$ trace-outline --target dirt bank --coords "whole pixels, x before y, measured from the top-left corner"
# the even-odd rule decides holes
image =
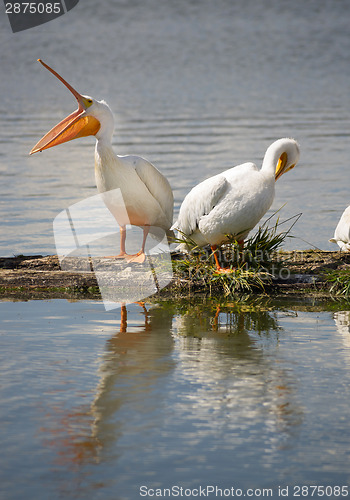
[[[33,255],[31,256],[17,256],[9,258],[0,258],[0,297],[7,298],[29,299],[34,298],[100,298],[100,294],[97,281],[94,272],[74,270],[70,272],[61,270],[57,256],[49,256]],[[337,251],[331,252],[311,250],[307,251],[298,251],[280,252],[274,257],[276,265],[280,270],[270,284],[266,286],[265,293],[272,294],[309,294],[326,295],[330,293],[332,283],[328,281],[327,274],[331,271],[341,271],[348,272],[350,268],[350,254],[345,254]],[[189,293],[193,294],[210,292],[207,285],[201,280],[196,281],[185,276],[177,274],[175,269],[173,281],[164,289],[157,294],[164,297],[182,297]]]

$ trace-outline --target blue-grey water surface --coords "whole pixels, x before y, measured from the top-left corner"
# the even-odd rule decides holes
[[[286,219],[302,211],[303,215],[293,230],[294,239],[287,244],[289,248],[307,249],[313,245],[323,249],[336,248],[328,243],[343,210],[349,203],[348,189],[349,183],[350,34],[349,30],[350,6],[347,0],[333,2],[312,0],[280,1],[266,0],[170,1],[148,0],[140,2],[106,1],[98,5],[91,0],[83,0],[66,15],[36,28],[13,34],[5,16],[1,15],[0,91],[1,149],[1,255],[55,253],[52,226],[53,218],[64,208],[96,193],[93,164],[94,138],[81,139],[29,157],[28,152],[42,135],[76,107],[76,102],[62,84],[35,61],[39,57],[52,66],[80,91],[109,103],[116,116],[115,147],[119,154],[133,153],[147,157],[167,176],[174,191],[176,214],[185,195],[194,184],[233,165],[254,160],[259,166],[269,144],[279,137],[294,136],[301,144],[301,159],[298,167],[281,178],[276,187],[277,195],[270,213],[285,205],[279,217]]]
[[[6,500],[74,499],[136,500],[145,489],[180,487],[194,490],[211,484],[220,488],[272,488],[276,499],[279,488],[307,485],[329,486],[327,498],[339,498],[335,486],[346,488],[350,481],[349,382],[349,308],[345,305],[317,305],[306,299],[301,303],[220,304],[213,302],[172,302],[143,307],[127,305],[127,327],[121,320],[121,310],[106,313],[101,301],[0,301],[1,439],[0,496]],[[13,34],[4,13],[0,11],[0,125],[0,255],[56,253],[52,228],[53,218],[67,207],[96,194],[93,164],[94,138],[80,139],[29,157],[30,148],[54,125],[77,106],[69,92],[35,61],[40,57],[59,72],[80,92],[108,102],[116,117],[114,147],[119,154],[139,154],[151,160],[168,178],[175,195],[175,216],[185,195],[194,184],[233,165],[251,160],[260,165],[267,146],[281,136],[293,136],[300,142],[301,158],[297,167],[277,181],[275,202],[268,215],[283,206],[281,220],[302,213],[285,248],[336,250],[328,241],[345,207],[349,204],[350,6],[348,0],[255,1],[251,0],[103,1],[82,0],[67,15],[37,28]]]
[[[127,306],[127,323],[121,320],[120,310],[106,313],[99,302],[54,300],[50,301],[0,302],[1,319],[1,445],[0,490],[6,499],[140,499],[142,490],[181,487],[189,491],[214,485],[221,489],[238,488],[242,490],[270,488],[277,499],[279,487],[290,486],[290,498],[296,485],[328,486],[328,492],[350,483],[350,438],[349,409],[350,387],[350,311],[342,310],[327,311],[307,300],[298,303],[263,301],[221,304],[208,300],[140,306],[135,304]]]

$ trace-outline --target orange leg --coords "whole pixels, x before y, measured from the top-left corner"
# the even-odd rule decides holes
[[[141,301],[142,302],[135,302],[141,307],[142,307],[145,317],[145,331],[147,331],[151,329],[151,326],[149,320],[148,312],[146,308],[145,303]]]
[[[125,258],[126,254],[125,246],[126,236],[126,227],[124,226],[120,226],[120,252],[118,256],[115,257],[118,258]]]
[[[234,272],[233,271],[233,269],[220,267],[221,266],[218,259],[216,249],[217,251],[217,245],[211,245],[211,249],[213,253],[215,261],[217,272],[224,273]]]
[[[237,242],[241,251],[243,251],[244,247],[244,239],[240,239],[242,240],[238,240]]]
[[[127,311],[125,303],[121,303],[121,313],[120,330],[118,330],[122,333],[126,333],[127,331]],[[145,317],[145,331],[150,331],[151,327],[147,309],[144,302],[134,302],[137,304],[142,307]]]
[[[120,230],[120,253],[117,255],[107,256],[104,258],[113,259],[119,259],[126,258],[127,256],[125,248],[126,234],[126,227],[124,226],[119,226]]]
[[[146,240],[149,232],[150,226],[143,226],[143,240],[142,244],[141,249],[138,253],[130,255],[126,253],[126,244],[125,246],[126,238],[126,226],[120,226],[120,251],[119,255],[109,256],[105,258],[110,258],[121,259],[125,258],[128,263],[130,262],[143,263],[145,260],[145,254],[144,252]]]
[[[121,305],[121,317],[120,328],[120,332],[126,332],[127,330],[127,310],[124,302]]]
[[[217,246],[215,245],[211,245],[211,249],[213,253],[214,258],[217,270],[219,271],[221,268],[217,255],[216,250],[217,250]]]
[[[146,257],[144,252],[146,240],[149,233],[150,227],[149,225],[145,225],[143,228],[143,240],[142,244],[141,249],[137,254],[127,256],[127,262],[131,262],[142,263],[144,262]]]

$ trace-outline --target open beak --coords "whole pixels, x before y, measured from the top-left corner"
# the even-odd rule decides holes
[[[30,152],[30,155],[37,152],[69,141],[77,138],[96,134],[100,127],[100,122],[92,116],[85,113],[90,104],[85,97],[81,95],[56,72],[41,60],[37,60],[45,67],[65,85],[75,97],[78,103],[78,109],[69,115],[54,127],[34,146]]]
[[[287,154],[283,152],[279,159],[276,169],[275,174],[275,181],[276,181],[286,172],[293,168],[294,168],[295,165],[294,164],[287,168],[286,169],[287,163]]]

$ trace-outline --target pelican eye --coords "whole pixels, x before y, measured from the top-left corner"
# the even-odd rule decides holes
[[[84,98],[84,103],[87,109],[89,107],[93,104],[93,100],[89,98]]]

